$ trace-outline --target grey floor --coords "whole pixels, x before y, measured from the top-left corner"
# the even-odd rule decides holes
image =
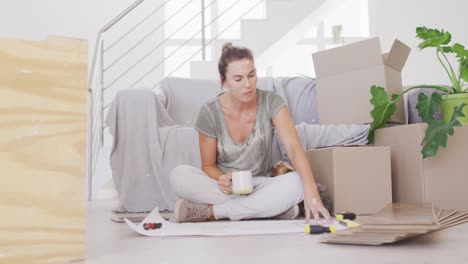
[[[436,232],[395,244],[382,246],[359,246],[323,244],[318,242],[319,237],[305,234],[257,236],[223,237],[200,237],[166,238],[144,237],[134,233],[125,223],[113,223],[110,218],[115,215],[111,212],[116,202],[115,197],[88,202],[87,231],[87,263],[111,264],[126,263],[202,263],[206,264],[215,263],[267,263],[271,264],[278,263],[347,263],[412,263],[468,263],[468,224],[461,225]]]
[[[111,180],[96,192],[96,200],[88,203],[87,210],[87,256],[86,263],[113,264],[173,263],[236,264],[244,263],[293,264],[305,263],[312,264],[338,263],[342,264],[385,263],[408,263],[412,264],[427,263],[468,263],[468,223],[443,230],[394,244],[381,246],[359,246],[323,244],[318,242],[320,237],[303,234],[256,236],[222,237],[200,237],[166,238],[144,237],[135,233],[124,223],[111,222],[110,218],[116,215],[112,213],[117,203],[117,194]],[[110,168],[109,165],[101,167],[101,174],[110,175]]]

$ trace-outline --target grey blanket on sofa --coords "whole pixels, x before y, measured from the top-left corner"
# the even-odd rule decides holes
[[[121,211],[136,212],[149,211],[159,206],[160,210],[172,210],[177,197],[170,187],[168,174],[177,164],[188,164],[200,167],[200,156],[192,154],[198,152],[198,141],[196,131],[188,127],[176,126],[161,104],[155,93],[150,90],[126,90],[118,93],[113,102],[106,118],[106,123],[113,138],[113,143],[110,161],[114,183],[119,197],[119,204],[116,210]]]
[[[302,146],[305,150],[309,150],[319,148],[338,146],[365,145],[368,143],[367,137],[370,129],[370,125],[323,125],[302,123],[296,126],[296,128],[299,140]],[[273,164],[280,160],[289,161],[286,150],[282,144],[280,143],[275,134],[275,142],[279,147],[279,156],[274,156]]]

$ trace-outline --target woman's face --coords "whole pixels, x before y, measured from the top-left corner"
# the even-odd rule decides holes
[[[238,100],[242,102],[249,102],[256,99],[256,95],[257,79],[256,70],[253,61],[249,59],[243,59],[234,61],[228,64],[226,74],[226,80],[223,81],[223,87],[230,89],[230,94]]]

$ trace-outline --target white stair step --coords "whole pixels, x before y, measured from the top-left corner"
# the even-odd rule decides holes
[[[292,29],[287,32],[278,40],[262,51],[261,55],[256,57],[256,65],[258,69],[262,69],[271,65],[271,60],[279,55],[278,54],[292,46],[297,45],[304,37],[305,30],[318,26],[328,15],[346,2],[350,2],[353,0],[327,0],[322,2],[322,4],[318,6],[308,15],[303,18]]]
[[[246,20],[241,22],[241,45],[250,47],[256,56],[260,55],[262,51],[278,40],[291,29],[321,5],[326,1],[324,0],[304,0],[282,1],[272,0],[268,2],[268,19],[261,21]]]

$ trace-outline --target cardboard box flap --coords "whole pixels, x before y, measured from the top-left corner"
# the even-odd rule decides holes
[[[406,62],[411,50],[411,48],[403,43],[397,39],[395,39],[391,49],[388,53],[383,54],[383,61],[385,65],[399,72],[401,72]]]
[[[317,79],[318,78],[322,78],[334,75],[382,65],[382,56],[379,39],[377,38],[373,38],[366,40],[357,42],[343,46],[315,53],[312,55]],[[364,54],[363,51],[367,51]]]

